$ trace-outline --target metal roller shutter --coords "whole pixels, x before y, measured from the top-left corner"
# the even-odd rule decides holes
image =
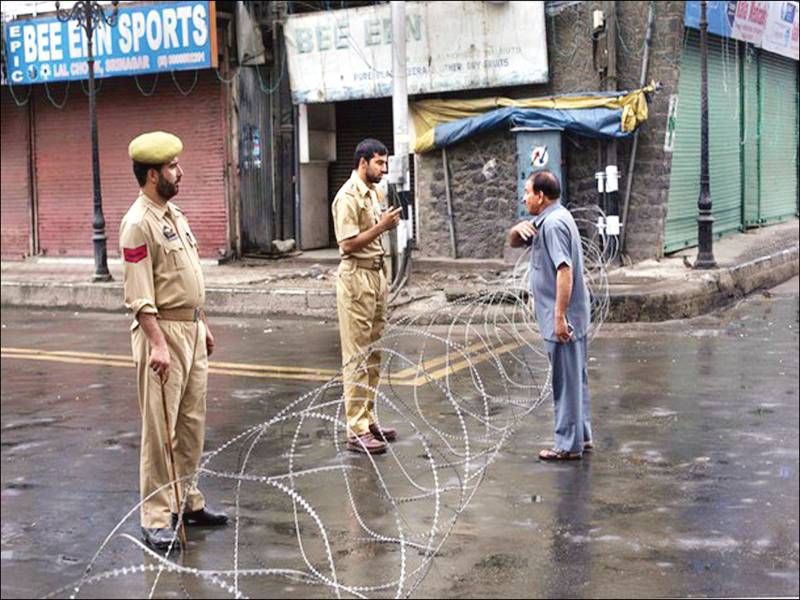
[[[760,172],[760,201],[759,224],[779,221],[796,213],[798,188],[797,174],[798,124],[798,63],[782,56],[762,51],[760,57],[759,95],[761,110],[761,120],[759,152]]]
[[[10,95],[7,88],[3,86],[1,109],[2,113],[0,138],[2,146],[2,169],[0,169],[0,222],[2,257],[20,259],[27,255],[30,249],[31,229],[29,159],[29,106],[17,107]],[[21,96],[25,95],[17,92]]]
[[[393,134],[392,101],[390,97],[375,99],[336,103],[336,161],[329,165],[329,187],[331,204],[338,190],[349,178],[353,169],[353,156],[357,144],[364,139],[370,137],[380,140],[387,146],[389,154],[393,154]],[[414,177],[413,160],[409,160],[411,185],[411,190],[414,190]],[[330,234],[331,246],[335,246],[335,237],[331,221]]]
[[[697,243],[697,199],[699,194],[700,158],[700,58],[698,37],[690,30],[687,34],[682,53],[678,86],[678,102],[676,111],[675,142],[673,153],[665,230],[665,251],[669,252]]]
[[[329,187],[331,195],[331,203],[336,193],[349,177],[353,169],[353,156],[357,144],[364,139],[370,137],[380,140],[387,146],[390,155],[393,151],[393,136],[392,105],[391,98],[381,98],[380,99],[353,101],[336,103],[336,162],[331,163],[329,169]]]
[[[332,203],[337,192],[350,176],[353,169],[353,156],[357,144],[365,138],[372,137],[384,142],[391,154],[393,150],[392,98],[381,98],[377,99],[335,103],[336,137],[336,161],[329,164],[329,203]],[[336,246],[333,224],[331,219],[329,230],[330,247]]]
[[[740,128],[740,89],[738,44],[734,41],[709,35],[708,58],[709,128],[709,154],[710,186],[714,220],[714,237],[719,237],[741,228],[741,172],[739,142]],[[697,244],[697,201],[699,194],[700,154],[700,45],[698,32],[689,29],[682,55],[676,129],[665,236],[665,251],[669,252]]]
[[[153,96],[143,96],[132,78],[110,78],[102,81],[97,100],[102,196],[109,256],[118,256],[118,228],[122,217],[138,194],[138,187],[132,172],[127,147],[132,138],[145,131],[163,130],[175,133],[185,143],[180,162],[185,172],[180,193],[174,200],[187,214],[204,257],[215,257],[228,248],[228,222],[224,182],[224,150],[225,120],[223,116],[220,84],[213,71],[198,71],[197,85],[184,97],[169,78],[161,78]],[[57,109],[41,94],[37,94],[35,133],[40,245],[42,253],[51,255],[92,256],[92,197],[91,153],[87,97],[81,90],[81,82],[73,82],[63,109]],[[50,85],[52,96],[59,101],[65,97],[65,84]],[[183,88],[190,88],[192,74],[176,75]],[[144,88],[151,86],[152,76],[141,81]]]
[[[743,178],[742,187],[744,222],[745,226],[755,225],[759,223],[759,151],[758,147],[759,133],[759,126],[758,60],[758,51],[754,46],[747,44],[743,51],[743,58],[741,62],[742,82],[742,100],[741,141],[742,157],[741,161]]]

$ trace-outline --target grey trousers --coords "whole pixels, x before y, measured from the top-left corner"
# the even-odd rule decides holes
[[[588,386],[587,353],[587,341],[586,337],[566,343],[560,343],[544,340],[544,345],[552,367],[552,383],[555,414],[555,447],[571,452],[583,453],[583,443],[592,439],[589,390]]]

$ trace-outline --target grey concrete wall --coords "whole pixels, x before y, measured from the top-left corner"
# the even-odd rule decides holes
[[[679,62],[684,36],[682,21],[685,2],[656,1],[656,22],[650,56],[648,79],[660,80],[664,87],[651,101],[649,119],[641,128],[629,213],[626,250],[633,261],[662,256],[662,251],[671,158],[663,149],[669,95],[677,92]],[[448,148],[458,256],[465,258],[500,258],[504,256],[505,233],[515,220],[517,198],[516,183],[516,146],[513,134],[505,129],[468,139]],[[559,14],[546,16],[550,78],[549,84],[443,94],[445,98],[481,97],[495,95],[521,98],[600,90],[601,83],[593,68],[591,30],[591,14],[602,2],[582,2],[567,7]],[[441,151],[436,150],[418,157],[417,171],[420,214],[419,251],[423,256],[449,256],[450,246]],[[633,89],[639,85],[648,6],[648,2],[617,2],[619,28],[618,47],[618,89]],[[595,171],[599,168],[599,142],[567,133],[563,141],[565,189],[571,202],[581,205],[596,203]],[[618,142],[618,165],[623,177],[620,184],[623,191],[632,139]]]

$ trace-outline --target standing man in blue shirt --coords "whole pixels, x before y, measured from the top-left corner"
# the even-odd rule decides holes
[[[524,201],[533,219],[520,222],[509,230],[508,241],[512,247],[531,245],[530,284],[534,299],[535,315],[552,368],[552,383],[555,412],[555,443],[553,448],[542,450],[539,455],[540,460],[572,460],[581,458],[584,451],[592,449],[587,364],[587,336],[590,319],[590,298],[583,276],[584,263],[580,235],[572,214],[560,204],[561,187],[557,177],[551,171],[537,171],[526,179]]]

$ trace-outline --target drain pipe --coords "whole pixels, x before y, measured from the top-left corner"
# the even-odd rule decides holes
[[[633,144],[629,161],[622,217],[622,229],[620,233],[620,255],[624,253],[625,249],[626,233],[628,229],[628,212],[632,186],[636,154],[638,145],[639,130],[638,127],[634,134]],[[655,2],[651,0],[649,3],[647,27],[640,79],[640,88],[645,86],[646,83],[650,49],[655,16]]]
[[[454,259],[458,259],[456,241],[455,236],[454,219],[450,186],[449,168],[447,159],[446,148],[442,147],[442,154],[444,177],[448,218],[451,246],[451,257]]]

